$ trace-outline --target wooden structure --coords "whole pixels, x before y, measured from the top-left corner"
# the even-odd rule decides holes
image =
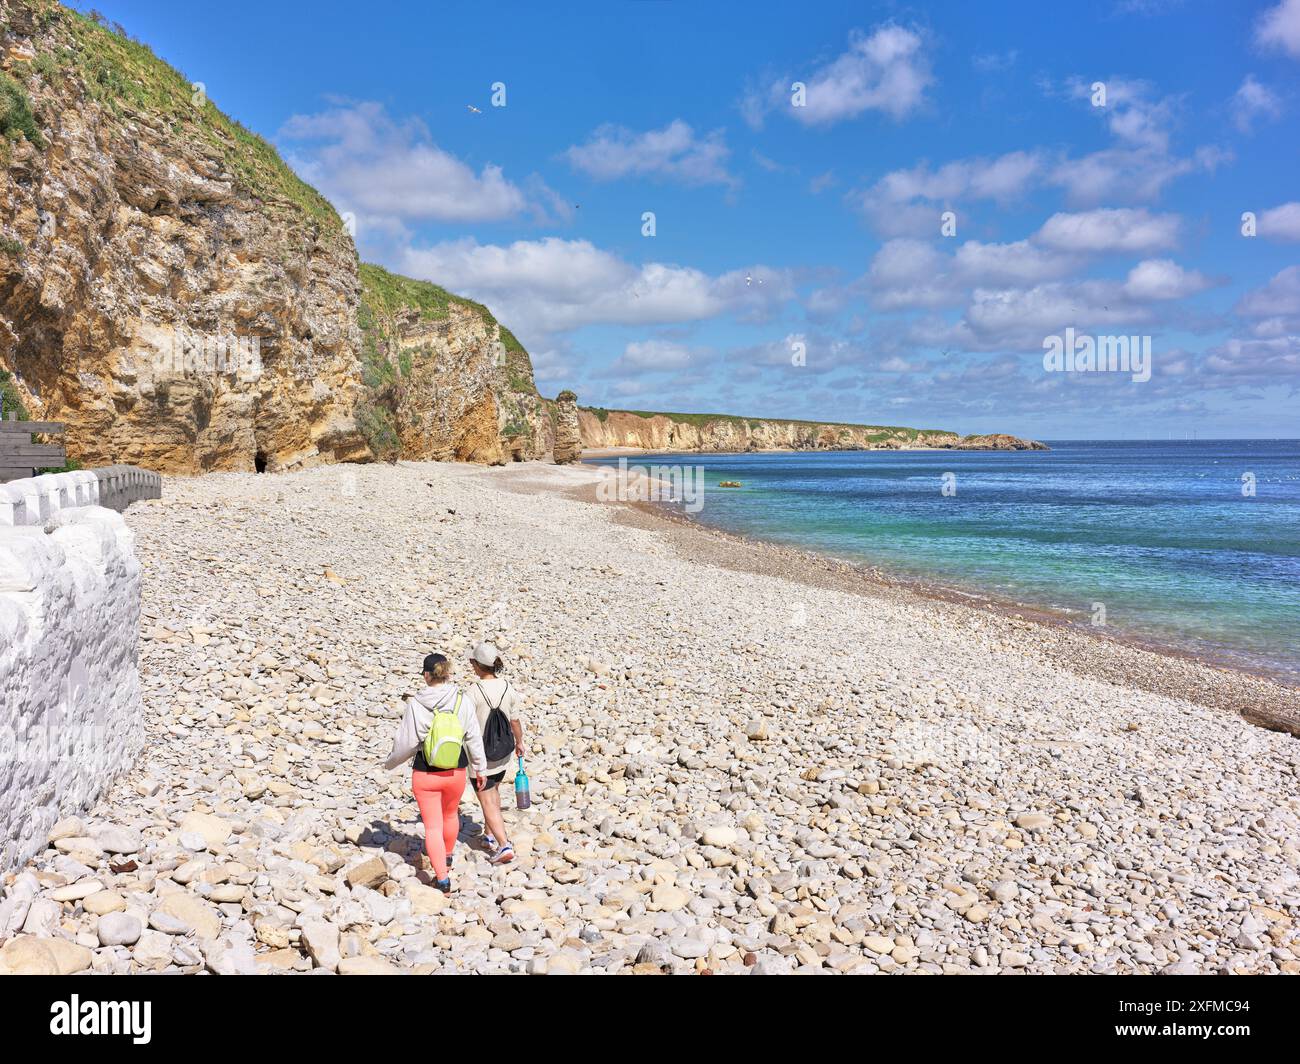
[[[33,443],[32,434],[58,435],[64,432],[65,427],[62,423],[17,421],[16,412],[10,412],[8,420],[0,420],[0,482],[29,478],[35,475],[37,470],[63,467],[67,462],[65,448],[59,445]]]

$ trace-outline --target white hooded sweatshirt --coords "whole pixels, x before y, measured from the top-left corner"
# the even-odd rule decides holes
[[[451,711],[456,699],[457,689],[454,684],[444,683],[426,687],[407,700],[404,717],[396,736],[392,751],[384,765],[384,769],[393,769],[412,759],[423,744],[430,728],[436,711]],[[464,747],[468,754],[470,773],[476,775],[486,773],[486,762],[481,733],[471,699],[462,695],[458,718],[465,734]]]

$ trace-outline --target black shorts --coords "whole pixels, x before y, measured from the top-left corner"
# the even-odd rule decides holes
[[[497,788],[504,778],[505,769],[495,774],[486,776],[483,786],[480,789],[476,777],[470,775],[470,781],[476,792],[484,790],[489,790]]]

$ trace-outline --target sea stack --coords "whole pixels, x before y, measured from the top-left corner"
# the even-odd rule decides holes
[[[564,390],[557,395],[555,403],[556,421],[553,455],[555,464],[567,464],[576,461],[581,453],[581,446],[576,394],[569,390]]]

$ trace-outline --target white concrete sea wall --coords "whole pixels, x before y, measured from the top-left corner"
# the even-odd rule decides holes
[[[0,484],[0,525],[39,525],[63,509],[88,506],[101,506],[121,511],[135,501],[161,498],[161,474],[129,466],[113,466],[93,469],[41,475]]]
[[[42,848],[56,819],[91,807],[117,775],[132,763],[144,744],[144,730],[138,668],[140,609],[140,568],[134,552],[134,536],[119,513],[97,506],[62,508],[37,525],[0,526],[0,871],[15,867]]]

